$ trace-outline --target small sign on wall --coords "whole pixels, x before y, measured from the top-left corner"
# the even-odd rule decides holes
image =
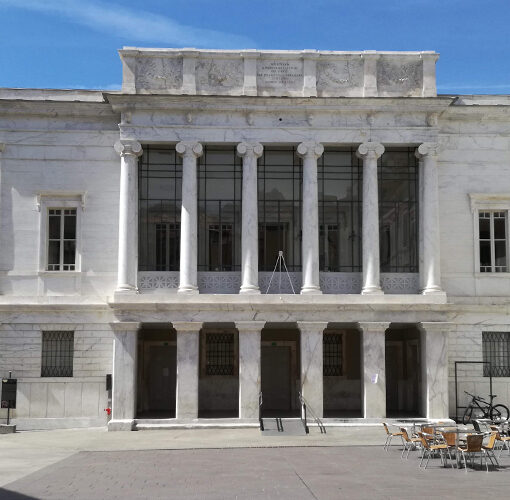
[[[376,373],[377,374],[372,374],[371,379],[372,384],[377,384],[378,380],[378,374]]]

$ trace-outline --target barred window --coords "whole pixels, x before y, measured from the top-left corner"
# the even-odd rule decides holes
[[[44,331],[42,334],[42,350],[41,377],[73,377],[74,331]]]
[[[323,376],[343,376],[343,335],[336,333],[324,333],[323,338]]]
[[[76,270],[76,241],[77,211],[75,208],[57,209],[48,209],[48,236],[47,259],[47,271],[72,271]]]
[[[206,365],[205,375],[234,375],[234,357],[235,333],[206,333],[206,349],[205,351]]]
[[[484,364],[484,376],[487,377],[491,376],[496,377],[510,377],[510,332],[482,332],[483,360],[491,364]]]

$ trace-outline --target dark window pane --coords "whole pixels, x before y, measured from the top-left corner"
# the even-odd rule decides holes
[[[60,241],[50,241],[48,247],[48,264],[51,265],[58,265],[60,261]]]
[[[76,239],[76,215],[66,215],[64,218],[64,238],[67,239]]]
[[[482,216],[479,220],[479,238],[482,239],[490,239],[490,219],[488,218],[482,218]]]
[[[58,215],[49,215],[49,238],[52,239],[59,239],[61,235],[60,234],[60,224],[61,218],[60,214],[56,214]],[[56,210],[53,212],[61,212]]]
[[[75,264],[76,246],[76,245],[75,241],[64,241],[64,264]]]
[[[491,259],[490,242],[488,241],[480,241],[480,266],[485,266],[483,267],[489,266],[490,268],[491,264]]]
[[[505,239],[506,237],[506,219],[503,217],[496,217],[495,215],[494,220],[494,235],[495,239]]]
[[[506,241],[496,241],[495,244],[495,265],[498,266],[506,266],[507,261],[506,260]]]

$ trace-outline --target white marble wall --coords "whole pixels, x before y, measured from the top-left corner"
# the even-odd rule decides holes
[[[443,323],[421,323],[421,351],[423,375],[422,376],[422,395],[423,415],[429,419],[448,417],[448,336],[450,325]]]
[[[137,362],[138,346],[138,330],[141,324],[131,322],[111,323],[114,335],[113,374],[112,403],[112,418],[108,425],[108,430],[132,430],[136,413]]]
[[[328,324],[324,322],[299,322],[298,327],[300,331],[301,365],[301,391],[304,398],[315,414],[320,418],[323,416],[323,333]]]
[[[385,364],[385,331],[389,327],[389,323],[375,322],[365,322],[359,323],[362,339],[361,359],[362,367],[362,409],[364,418],[381,418],[386,416],[386,387]]]
[[[177,394],[176,415],[177,419],[196,419],[198,416],[198,407],[199,387],[198,383],[199,371],[199,333],[202,326],[201,323],[189,322],[173,322],[173,326],[177,334]]]
[[[265,322],[237,322],[236,324],[239,334],[239,417],[242,419],[257,419],[259,416],[259,396],[261,389],[261,369],[260,365],[261,355],[261,331]]]

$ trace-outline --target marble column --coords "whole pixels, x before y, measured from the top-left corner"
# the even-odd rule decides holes
[[[239,418],[244,419],[258,419],[259,415],[259,396],[261,388],[261,331],[266,322],[257,322],[244,321],[235,323],[239,334]]]
[[[5,144],[0,142],[0,227],[2,227],[2,155],[5,148]],[[1,254],[0,257],[0,295],[3,294],[1,285],[2,283],[2,275],[4,268],[4,264]],[[3,246],[2,241],[2,235],[0,231],[0,248],[4,247]]]
[[[197,237],[198,233],[197,222],[198,213],[197,200],[197,158],[201,156],[203,151],[202,145],[197,142],[179,142],[176,146],[176,151],[183,158],[182,177],[182,197],[181,220],[180,243],[180,262],[179,285],[178,292],[183,293],[198,293],[197,274]]]
[[[138,241],[138,158],[142,153],[142,148],[139,142],[132,140],[118,140],[114,146],[116,151],[121,156],[120,189],[119,218],[118,275],[116,293],[137,292]]]
[[[173,326],[176,331],[177,345],[177,382],[176,405],[176,418],[186,420],[198,418],[199,386],[199,334],[203,324],[199,322],[174,322]]]
[[[258,197],[257,174],[257,159],[263,154],[263,148],[261,144],[257,143],[249,144],[244,142],[237,145],[237,154],[242,157],[243,161],[242,198],[242,226],[241,247],[242,251],[241,262],[241,284],[240,293],[256,294],[260,292],[258,282]]]
[[[384,146],[378,143],[368,142],[362,144],[358,147],[357,156],[363,160],[363,188],[362,211],[362,263],[363,275],[362,294],[382,294],[380,283],[380,258],[379,235],[379,215],[378,192],[377,159],[384,153]]]
[[[319,224],[318,201],[317,160],[324,152],[324,148],[321,143],[313,142],[304,142],[298,145],[297,152],[299,156],[303,158],[303,182],[302,205],[302,283],[301,294],[318,294],[322,293],[320,289],[319,272]]]
[[[415,154],[420,161],[419,167],[422,171],[421,179],[423,180],[422,203],[420,207],[422,224],[421,230],[423,257],[423,265],[420,269],[421,281],[423,287],[422,294],[445,294],[441,288],[440,275],[440,243],[439,220],[439,202],[437,158],[439,154],[439,145],[435,143],[423,143],[417,149]]]
[[[382,418],[386,416],[386,389],[385,366],[385,331],[389,327],[389,323],[385,322],[361,322],[358,324],[362,336],[361,351],[362,397],[363,418]]]
[[[424,417],[432,419],[443,419],[449,417],[448,378],[448,341],[449,323],[421,322],[419,326],[421,333],[420,340],[422,375],[422,413]]]
[[[112,418],[108,424],[108,431],[132,430],[136,413],[137,362],[137,350],[138,331],[140,324],[136,322],[121,322],[117,323],[110,323],[114,336],[113,364],[112,383]]]
[[[322,418],[323,414],[323,333],[327,326],[327,322],[298,322],[298,327],[300,331],[301,373],[301,391],[304,398],[313,411],[318,417]]]

